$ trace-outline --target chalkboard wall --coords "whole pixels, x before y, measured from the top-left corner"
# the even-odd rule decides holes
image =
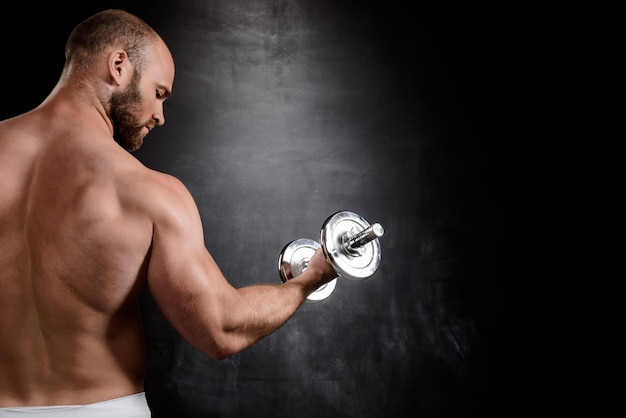
[[[329,299],[317,304],[305,304],[286,325],[251,348],[220,362],[207,358],[185,343],[163,318],[146,291],[143,300],[150,365],[145,388],[156,417],[452,417],[525,416],[545,399],[546,385],[537,282],[523,274],[526,259],[521,195],[524,161],[511,119],[511,99],[520,89],[512,75],[511,58],[515,52],[513,15],[480,4],[447,6],[439,2],[296,0],[201,0],[192,1],[98,1],[33,8],[22,5],[12,13],[13,29],[2,27],[3,84],[11,84],[0,105],[2,119],[39,104],[61,74],[64,41],[74,25],[95,11],[118,6],[140,15],[159,31],[170,47],[177,65],[173,96],[165,103],[166,125],[150,134],[135,156],[149,167],[178,176],[192,192],[202,216],[206,245],[233,286],[280,281],[276,262],[282,246],[296,238],[318,239],[323,220],[337,210],[350,210],[384,226],[381,267],[370,279],[358,283],[341,278]]]

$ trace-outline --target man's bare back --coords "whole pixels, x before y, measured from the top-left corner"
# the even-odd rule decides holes
[[[0,287],[0,338],[11,343],[0,346],[1,369],[10,375],[0,378],[0,404],[52,405],[76,402],[76,392],[87,403],[141,391],[144,371],[144,342],[137,300],[146,280],[147,259],[152,241],[152,222],[143,211],[145,184],[153,174],[110,140],[94,145],[93,134],[74,128],[59,127],[40,110],[3,124],[0,139],[0,238]]]
[[[282,326],[314,290],[337,276],[319,249],[302,274],[286,283],[273,283],[235,289],[228,282],[205,247],[201,218],[191,194],[177,178],[146,168],[128,152],[139,147],[150,130],[165,123],[163,103],[171,93],[174,76],[174,62],[164,41],[144,22],[122,11],[106,11],[99,24],[78,26],[68,41],[68,58],[58,84],[40,106],[20,116],[0,122],[0,376],[0,408],[23,406],[81,405],[142,393],[146,361],[139,298],[146,285],[163,315],[190,345],[217,360],[241,351]]]

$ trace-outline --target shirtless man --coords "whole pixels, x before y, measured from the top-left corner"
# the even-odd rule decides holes
[[[315,289],[337,276],[318,249],[303,274],[285,283],[281,282],[235,289],[227,281],[205,247],[199,211],[186,187],[172,176],[146,168],[132,155],[152,128],[164,124],[163,103],[171,95],[175,69],[171,53],[159,35],[139,18],[120,10],[106,10],[78,24],[67,40],[65,65],[57,85],[38,108],[0,123],[0,418],[31,410],[33,416],[44,411],[46,417],[108,417],[115,409],[116,416],[150,417],[143,390],[146,354],[139,307],[140,294],[146,284],[165,317],[188,342],[214,359],[221,359],[247,348],[283,325]]]

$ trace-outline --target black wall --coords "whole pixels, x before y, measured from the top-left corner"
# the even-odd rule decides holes
[[[518,110],[514,102],[521,89],[512,61],[518,52],[515,11],[484,5],[446,5],[440,2],[393,2],[310,0],[260,1],[98,1],[38,8],[23,5],[3,18],[14,26],[3,28],[3,85],[10,84],[0,106],[2,119],[33,107],[45,97],[58,78],[63,61],[63,44],[74,24],[102,8],[121,7],[137,13],[157,29],[169,45],[178,66],[173,97],[166,102],[166,126],[151,133],[136,156],[149,167],[176,175],[188,186],[200,207],[207,247],[234,286],[278,281],[277,256],[284,244],[299,237],[318,239],[323,220],[337,210],[348,209],[384,226],[381,267],[373,277],[360,283],[341,279],[328,301],[303,306],[285,326],[253,347],[222,362],[213,361],[191,348],[170,328],[146,293],[144,300],[150,367],[145,386],[156,417],[457,417],[524,416],[544,401],[548,383],[538,281],[524,274],[527,257],[524,242],[529,226],[524,224],[521,195],[525,162],[513,117]]]

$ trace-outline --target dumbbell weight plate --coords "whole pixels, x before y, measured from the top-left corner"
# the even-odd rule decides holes
[[[302,238],[289,242],[280,253],[278,263],[279,272],[281,277],[281,281],[285,282],[301,274],[306,269],[308,262],[315,252],[321,245],[317,242],[310,239]],[[327,298],[335,289],[337,278],[321,286],[307,297],[306,301],[310,303],[318,302]]]
[[[320,240],[327,258],[339,275],[350,280],[365,280],[374,274],[380,265],[381,255],[381,248],[379,239],[375,239],[352,251],[346,250],[346,242],[353,236],[371,226],[364,218],[354,212],[346,211],[339,211],[327,218],[322,227]]]

